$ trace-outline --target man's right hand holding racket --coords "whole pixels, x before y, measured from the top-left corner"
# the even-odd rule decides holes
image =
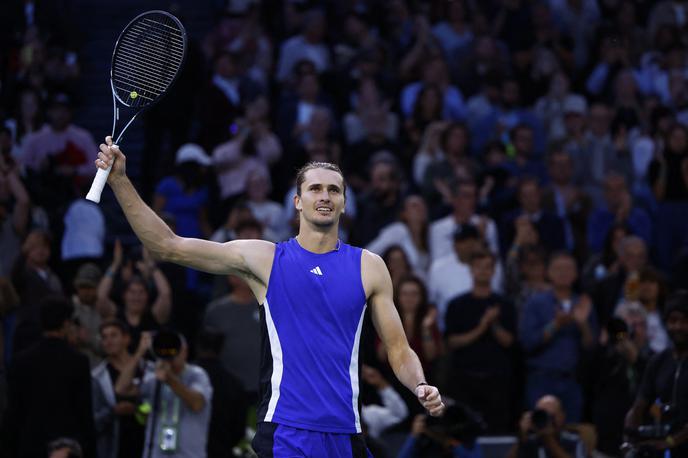
[[[105,143],[100,143],[100,151],[98,154],[98,159],[96,159],[95,164],[98,168],[105,170],[112,165],[112,168],[108,177],[107,181],[111,186],[115,184],[117,180],[126,177],[126,158],[117,145],[113,144],[113,140],[111,136],[107,136],[105,139]]]

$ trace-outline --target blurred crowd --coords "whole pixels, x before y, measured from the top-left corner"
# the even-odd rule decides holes
[[[280,241],[296,235],[298,220],[292,201],[295,169],[309,161],[336,162],[348,183],[340,239],[381,255],[390,269],[397,307],[409,341],[421,360],[428,377],[446,396],[482,419],[479,436],[522,435],[526,412],[541,404],[584,441],[585,453],[619,457],[625,417],[641,387],[648,360],[671,349],[688,330],[668,329],[664,306],[688,281],[688,2],[684,0],[233,0],[208,2],[216,22],[204,36],[191,36],[186,67],[169,96],[143,116],[143,144],[121,147],[137,168],[130,171],[142,196],[179,235],[224,241],[253,238]],[[246,284],[237,277],[220,278],[154,260],[121,223],[114,204],[95,205],[82,199],[95,173],[93,162],[104,132],[90,132],[73,121],[88,99],[75,97],[81,75],[79,34],[69,25],[71,2],[7,1],[0,8],[0,409],[3,431],[12,431],[15,456],[45,456],[48,442],[69,436],[92,454],[104,431],[93,388],[110,379],[110,408],[133,443],[119,457],[142,451],[145,421],[134,420],[145,394],[149,333],[171,328],[187,337],[180,378],[200,377],[205,408],[213,404],[208,443],[209,456],[228,456],[242,444],[257,396],[260,349],[259,307]],[[396,383],[369,319],[362,340],[364,421],[377,456],[423,456],[421,437],[433,437],[412,394]],[[68,370],[86,377],[53,384],[51,377]],[[169,6],[184,23],[185,2]],[[54,397],[69,392],[74,396],[55,407]],[[41,399],[59,412],[42,413]],[[30,401],[32,389],[44,394]],[[56,361],[50,354],[73,356]],[[170,380],[158,369],[158,381]]]

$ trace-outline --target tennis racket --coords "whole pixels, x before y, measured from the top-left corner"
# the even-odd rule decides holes
[[[111,64],[110,79],[113,102],[113,125],[111,134],[115,144],[119,143],[124,133],[140,113],[157,103],[166,93],[176,80],[185,60],[187,49],[187,34],[181,22],[174,16],[164,11],[154,10],[142,14],[133,19],[122,31],[115,45]],[[98,203],[111,168],[98,170],[86,199]]]

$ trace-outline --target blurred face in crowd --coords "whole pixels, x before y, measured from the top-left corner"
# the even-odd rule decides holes
[[[623,176],[616,174],[611,174],[604,180],[604,193],[605,199],[610,210],[614,211],[620,207],[624,203],[624,199],[627,197],[628,191],[625,179]]]
[[[533,214],[541,210],[541,202],[540,189],[536,181],[528,180],[520,185],[518,197],[520,205],[523,211],[529,214]]]
[[[397,193],[399,186],[398,180],[395,176],[394,167],[392,164],[385,162],[379,162],[374,164],[370,174],[371,182],[371,187],[375,195],[381,197],[388,197]]]
[[[441,112],[442,106],[442,95],[438,88],[434,86],[426,86],[420,93],[416,103],[419,104],[420,109],[420,113],[425,120],[433,119]]]
[[[20,99],[20,112],[22,117],[32,119],[39,114],[40,106],[38,95],[34,91],[29,90],[22,92]]]
[[[556,151],[551,154],[548,163],[548,170],[549,176],[554,183],[558,185],[568,185],[571,181],[573,170],[571,157],[565,151]]]
[[[676,348],[684,351],[688,349],[688,315],[679,311],[673,311],[668,316],[666,320],[666,328],[670,338]]]
[[[314,139],[319,140],[326,140],[329,134],[331,123],[329,110],[322,108],[318,108],[313,111],[308,127],[308,130]]]
[[[118,356],[125,352],[130,342],[130,336],[122,331],[118,326],[106,326],[101,331],[101,341],[103,350],[108,357]]]
[[[495,270],[495,260],[490,256],[484,256],[472,260],[470,266],[474,284],[480,286],[489,286]]]
[[[215,68],[215,72],[220,76],[224,78],[230,79],[236,77],[238,72],[238,66],[233,57],[226,53],[221,55],[216,59]]]
[[[133,314],[139,315],[143,314],[148,304],[149,295],[146,286],[139,280],[130,281],[123,295],[126,311]]]
[[[526,282],[531,283],[541,283],[545,281],[546,273],[545,262],[543,258],[537,254],[531,252],[526,255],[520,266],[520,270]]]
[[[265,201],[270,190],[270,184],[267,178],[262,172],[252,172],[247,179],[247,196],[250,201],[257,202],[261,202]]]
[[[79,284],[75,286],[75,291],[80,303],[88,305],[94,305],[97,300],[97,289],[95,285],[85,284]]]
[[[637,312],[639,311],[635,311],[627,314],[624,318],[628,327],[629,331],[633,336],[633,340],[637,343],[644,343],[648,341],[647,321],[646,316],[642,313]]]
[[[620,244],[619,260],[623,268],[628,272],[637,272],[646,265],[647,257],[647,252],[645,244],[643,240],[634,236],[629,236],[622,240]]]
[[[676,154],[681,154],[685,155],[688,151],[688,137],[686,129],[680,125],[675,125],[669,132],[667,142],[667,151]]]
[[[556,289],[570,289],[576,280],[577,276],[577,268],[575,260],[571,256],[563,255],[559,255],[550,261],[548,269],[548,276],[552,285]]]
[[[611,113],[608,107],[602,104],[596,103],[591,106],[589,112],[588,126],[591,132],[595,135],[601,137],[605,135],[609,132],[611,121]]]
[[[638,292],[638,298],[641,303],[646,304],[656,304],[659,297],[660,291],[660,284],[656,281],[648,279],[643,280],[641,277]]]
[[[418,309],[422,300],[422,290],[416,281],[411,280],[401,281],[398,287],[398,305],[400,313],[405,315],[408,314],[414,314]]]
[[[472,256],[475,251],[480,248],[480,240],[477,238],[472,238],[472,237],[454,241],[454,246],[457,256],[461,262],[465,264],[469,264]]]
[[[471,217],[475,212],[477,195],[477,191],[475,185],[471,183],[464,183],[459,185],[454,198],[453,204],[455,213],[464,217]]]
[[[513,143],[517,155],[530,156],[533,150],[534,140],[532,129],[525,126],[521,126],[515,130],[514,134]]]
[[[300,98],[305,101],[314,102],[317,98],[320,89],[317,75],[312,73],[308,73],[303,75],[300,80],[298,90]]]
[[[35,232],[28,235],[23,247],[28,264],[32,266],[42,268],[46,267],[50,258],[51,252],[49,240],[42,234]]]
[[[59,103],[51,106],[48,111],[48,117],[52,128],[57,131],[63,131],[70,125],[71,121],[71,112],[70,108],[66,105]]]
[[[384,260],[387,267],[390,273],[390,275],[394,284],[400,278],[411,273],[411,268],[407,257],[404,251],[399,247],[395,247],[390,249],[385,253]]]
[[[424,69],[424,83],[441,86],[446,82],[447,78],[447,71],[446,64],[444,60],[441,56],[436,56],[427,63]]]
[[[415,225],[426,224],[428,219],[427,212],[427,206],[423,198],[417,195],[410,195],[405,200],[402,215],[402,220],[408,224]]]
[[[468,133],[464,126],[460,125],[451,125],[448,129],[444,146],[444,151],[447,155],[458,156],[463,156],[466,152],[468,145]]]
[[[637,95],[637,85],[635,79],[632,72],[628,71],[623,71],[617,78],[615,87],[617,100],[622,101],[626,101],[635,99]]]
[[[502,85],[502,103],[506,108],[511,109],[515,108],[519,105],[520,97],[520,90],[519,86],[517,82],[513,80],[505,80]]]

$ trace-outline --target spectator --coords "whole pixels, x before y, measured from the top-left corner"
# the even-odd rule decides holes
[[[474,252],[483,246],[478,229],[474,225],[464,224],[454,234],[454,246],[452,251],[447,255],[433,262],[430,268],[428,286],[430,301],[437,306],[440,329],[445,330],[445,316],[449,302],[456,297],[469,291],[473,288],[473,281],[470,271],[470,259]],[[496,292],[500,290],[497,286],[501,286],[503,275],[500,267],[496,267],[491,278],[492,289]]]
[[[416,274],[413,270],[408,258],[403,248],[397,245],[391,245],[381,256],[390,274],[394,287],[400,283],[402,279],[408,276]]]
[[[284,214],[282,205],[267,198],[272,188],[272,186],[269,174],[265,174],[258,170],[251,172],[247,179],[247,197],[246,204],[250,209],[253,215],[260,223],[265,230],[265,239],[277,242],[287,237],[288,231],[287,223],[284,219]]]
[[[125,280],[121,304],[115,303],[110,297],[115,277],[121,269],[123,256],[121,248],[116,245],[113,261],[98,285],[98,300],[101,307],[115,308],[117,312],[117,318],[126,323],[129,328],[131,336],[129,351],[133,352],[138,346],[143,331],[155,331],[168,322],[171,311],[171,290],[168,280],[152,259],[147,251],[143,249],[143,258],[137,262],[137,267],[141,272],[141,276],[134,275]],[[154,283],[157,295],[152,303],[149,288],[149,282]]]
[[[75,292],[72,297],[72,302],[75,311],[74,318],[78,328],[78,340],[79,350],[89,358],[91,367],[95,367],[100,362],[102,355],[102,349],[100,336],[101,332],[101,323],[115,317],[116,311],[113,307],[101,307],[105,304],[98,304],[97,288],[103,273],[96,264],[88,263],[80,267],[74,279],[73,285]]]
[[[285,82],[292,72],[296,63],[303,59],[308,59],[312,61],[318,74],[328,71],[331,65],[330,58],[330,53],[324,42],[326,34],[326,27],[325,16],[323,12],[317,9],[313,9],[305,14],[303,28],[301,34],[295,36],[285,41],[281,46],[279,59],[276,70],[277,72],[276,79],[281,82]]]
[[[633,302],[638,300],[639,271],[647,265],[647,247],[643,240],[635,236],[629,236],[622,239],[619,245],[618,256],[619,260],[617,269],[613,270],[600,280],[594,283],[590,289],[590,294],[594,301],[599,322],[601,326],[606,326],[608,320],[614,313],[620,301],[626,300]]]
[[[123,373],[133,366],[135,383],[138,384],[142,380],[145,364],[141,359],[150,346],[150,336],[141,339],[135,355],[131,355],[127,350],[131,338],[126,324],[118,320],[104,321],[100,328],[100,336],[106,359],[92,370],[93,398],[94,417],[97,436],[98,458],[138,457],[142,455],[144,440],[144,427],[137,419],[140,401],[137,395],[131,393],[118,384]]]
[[[218,356],[224,369],[240,380],[245,398],[250,405],[257,401],[259,385],[260,341],[260,314],[264,313],[255,299],[249,285],[242,279],[237,276],[228,276],[227,281],[231,291],[206,305],[203,320],[203,327],[214,327],[223,337],[223,346]],[[246,238],[250,236],[254,228],[248,225],[238,227],[237,238]]]
[[[574,166],[572,157],[558,146],[552,148],[547,158],[547,166],[549,183],[544,191],[543,200],[543,208],[557,215],[563,222],[564,235],[567,248],[573,251],[577,258],[581,263],[585,261],[587,256],[587,242],[586,238],[588,214],[590,210],[590,200],[573,181],[573,174]]]
[[[48,446],[48,458],[83,458],[82,446],[75,440],[67,438],[61,438],[51,442]]]
[[[597,433],[597,450],[611,456],[618,455],[623,438],[623,429],[624,417],[631,406],[646,364],[651,352],[648,346],[646,315],[640,307],[626,310],[624,319],[616,318],[610,320],[605,331],[608,337],[597,353],[593,364],[594,380],[592,406],[592,417]]]
[[[573,160],[575,171],[574,181],[591,197],[595,206],[600,206],[604,202],[603,189],[607,176],[613,172],[620,175],[628,180],[632,179],[632,168],[630,155],[621,153],[615,146],[611,130],[613,115],[609,106],[601,102],[596,102],[591,105],[588,112],[587,129],[582,138],[571,137],[565,143],[564,150],[570,154]]]
[[[381,255],[389,248],[394,245],[402,247],[414,271],[424,273],[429,269],[428,236],[428,221],[427,208],[424,200],[419,195],[409,195],[404,200],[403,208],[400,213],[399,220],[384,227],[380,230],[377,237],[368,244],[366,248],[374,253]]]
[[[48,109],[49,122],[38,131],[26,137],[21,158],[22,164],[31,175],[30,187],[32,191],[49,210],[54,211],[68,199],[73,198],[81,187],[94,175],[93,165],[90,159],[97,147],[92,135],[84,129],[72,123],[72,102],[69,96],[63,93],[57,93],[52,96]],[[53,204],[57,208],[51,208]]]
[[[92,412],[91,389],[91,380],[88,359],[69,346],[67,340],[71,331],[73,307],[63,299],[50,296],[40,303],[40,321],[43,334],[41,340],[15,356],[8,373],[9,399],[10,403],[4,423],[5,432],[3,442],[8,448],[10,456],[25,458],[42,458],[50,441],[63,437],[74,437],[83,447],[86,456],[95,456],[95,435]]]
[[[475,251],[470,258],[470,268],[473,284],[471,291],[457,297],[448,304],[445,322],[445,332],[448,349],[452,352],[451,390],[447,393],[457,401],[468,406],[481,414],[487,425],[487,434],[506,434],[510,428],[511,414],[514,403],[512,386],[514,379],[514,346],[516,338],[517,317],[514,306],[504,298],[494,293],[490,284],[495,271],[495,256],[488,251]]]
[[[519,425],[519,441],[510,451],[508,457],[513,458],[519,457],[534,458],[541,456],[583,458],[587,455],[582,442],[578,436],[564,430],[567,417],[561,401],[553,395],[546,395],[538,399],[534,406],[534,410],[525,412],[521,418]]]
[[[663,313],[667,292],[667,285],[661,274],[648,266],[640,270],[638,280],[638,300],[645,310],[646,314],[648,343],[651,350],[656,353],[664,351],[669,345],[669,339],[661,315]]]
[[[158,213],[166,213],[173,217],[175,222],[175,230],[186,237],[199,238],[208,238],[212,232],[208,218],[208,209],[210,198],[207,182],[207,168],[211,163],[211,159],[206,154],[201,147],[195,144],[183,144],[176,153],[175,174],[164,178],[156,185],[152,208]],[[186,289],[195,290],[199,288],[199,273],[191,268],[186,270]]]
[[[17,167],[13,160],[4,154],[0,154],[0,251],[4,254],[0,258],[0,277],[7,277],[11,272],[12,267],[20,253],[21,241],[28,228],[31,207],[29,195],[21,180]]]
[[[504,249],[512,249],[515,243],[516,250],[520,244],[516,242],[516,238],[524,238],[523,232],[533,232],[535,240],[529,242],[539,244],[545,248],[548,253],[566,248],[565,228],[559,216],[553,214],[542,208],[542,196],[540,187],[536,178],[525,177],[518,182],[517,195],[519,207],[505,215],[501,233],[503,238],[500,245]]]
[[[647,245],[651,242],[652,232],[652,223],[646,211],[634,204],[625,179],[621,174],[609,173],[604,181],[604,187],[605,205],[593,210],[588,221],[588,244],[592,253],[596,253],[602,250],[604,237],[615,222],[627,224],[633,234],[642,238]]]
[[[459,181],[453,189],[453,213],[432,223],[429,230],[430,244],[430,253],[432,262],[452,252],[452,235],[463,225],[471,224],[479,228],[481,232],[481,236],[486,242],[490,250],[495,254],[499,254],[498,233],[495,223],[490,218],[476,214],[477,188],[475,182],[465,181]]]
[[[688,129],[680,124],[676,124],[667,133],[664,150],[658,152],[649,167],[648,178],[656,198],[661,201],[672,202],[684,202],[688,200],[688,184],[686,176],[688,169]]]
[[[470,22],[470,11],[467,6],[463,1],[451,2],[445,5],[445,13],[441,16],[446,19],[439,22],[432,28],[432,32],[442,47],[445,55],[449,59],[462,50],[470,45],[473,39]]]
[[[507,297],[513,298],[516,309],[520,312],[524,304],[529,300],[532,295],[549,290],[550,287],[547,281],[546,274],[547,254],[542,246],[535,244],[520,245],[517,251],[510,251],[506,262],[507,280],[507,288],[506,286]]]
[[[20,307],[17,313],[16,326],[14,338],[14,353],[28,347],[39,339],[41,334],[40,321],[40,310],[39,305],[44,298],[53,295],[62,295],[63,291],[62,285],[59,279],[49,266],[51,254],[51,241],[48,234],[40,230],[33,230],[28,234],[21,247],[22,253],[15,264],[12,275],[12,282],[20,298]]]
[[[606,235],[602,252],[589,257],[583,271],[583,283],[584,287],[588,288],[595,283],[610,274],[618,271],[619,267],[619,256],[622,241],[627,237],[631,235],[627,225],[623,223],[615,223]]]
[[[587,103],[582,96],[570,93],[570,82],[565,71],[559,71],[552,76],[547,93],[539,98],[534,105],[534,111],[547,133],[547,139],[549,143],[557,142],[563,140],[566,136],[570,124],[575,124],[581,127],[582,130],[585,113],[587,109]]]
[[[224,335],[217,332],[212,328],[205,328],[199,336],[197,364],[208,374],[213,391],[210,422],[208,431],[207,450],[207,456],[214,458],[229,458],[235,456],[233,450],[245,435],[248,401],[244,395],[244,389],[241,381],[229,372],[223,365],[219,358],[221,352],[224,346]]]
[[[203,109],[201,115],[201,144],[206,150],[210,151],[220,144],[229,140],[233,134],[231,127],[241,113],[243,104],[254,98],[260,93],[260,89],[255,82],[246,76],[241,61],[240,53],[222,50],[213,58],[214,73],[202,97],[203,101]]]
[[[432,363],[443,353],[442,341],[437,322],[437,310],[428,301],[428,296],[426,286],[420,278],[410,275],[401,278],[395,285],[395,298],[394,302],[397,307],[409,344],[418,356],[425,370],[430,373]],[[385,363],[387,359],[386,353],[380,342],[378,346],[378,358]]]
[[[542,162],[537,156],[535,150],[535,131],[531,126],[524,124],[519,124],[509,131],[510,144],[513,149],[513,159],[506,163],[507,170],[516,178],[522,178],[527,176],[531,176],[536,178],[540,184],[546,183],[546,171]]]
[[[164,360],[158,359],[154,368],[147,369],[139,386],[133,387],[133,375],[131,371],[120,377],[121,386],[125,386],[139,394],[146,400],[154,403],[153,407],[154,411],[148,416],[144,449],[144,455],[148,457],[148,450],[152,450],[151,457],[194,457],[205,458],[211,413],[213,390],[206,372],[199,366],[187,363],[188,347],[184,338],[180,335],[181,347],[174,359]]]
[[[406,138],[410,143],[413,150],[418,148],[423,133],[428,126],[435,122],[441,121],[443,117],[442,112],[442,93],[439,87],[435,85],[426,85],[420,90],[412,106],[412,110],[406,118],[405,122]]]
[[[343,119],[345,137],[347,144],[352,145],[368,137],[370,143],[374,143],[380,139],[394,141],[398,138],[399,121],[397,116],[390,108],[390,102],[385,99],[381,89],[372,77],[358,81],[358,90],[351,95],[352,103],[354,109],[346,114]]]
[[[408,415],[408,409],[402,398],[376,368],[363,365],[361,371],[363,381],[373,387],[378,393],[383,405],[371,404],[361,406],[361,418],[366,426],[367,432],[373,439],[378,439],[385,430],[403,421]]]
[[[62,277],[65,284],[70,284],[80,266],[88,262],[100,264],[104,255],[105,235],[106,231],[104,215],[100,207],[92,202],[80,197],[71,202],[64,216],[64,232],[61,242],[61,258],[63,262]]]
[[[662,439],[643,441],[634,441],[658,451],[670,450],[671,456],[683,456],[688,450],[686,443],[686,433],[688,422],[688,406],[686,402],[685,390],[688,385],[688,374],[680,369],[686,357],[688,349],[688,304],[684,294],[678,294],[669,304],[665,313],[667,328],[673,346],[654,356],[648,363],[641,385],[634,403],[626,416],[625,427],[630,433],[636,431],[643,421],[651,406],[656,405],[661,409],[665,404],[673,407],[671,420],[662,414],[655,415],[656,420],[660,425],[670,421],[674,424],[669,435]]]
[[[583,405],[582,392],[575,374],[582,350],[594,347],[597,322],[590,297],[576,295],[572,289],[577,276],[576,261],[571,255],[559,252],[551,256],[548,265],[548,274],[553,290],[534,295],[525,304],[521,315],[518,334],[526,355],[527,377],[525,398],[527,406],[535,406],[538,399],[548,392],[554,392],[561,401],[567,418],[574,423],[581,420]]]
[[[383,227],[395,221],[403,204],[402,193],[402,179],[400,167],[394,159],[383,154],[371,161],[370,170],[370,190],[358,198],[356,220],[352,233],[352,244],[365,245],[371,242]]]

